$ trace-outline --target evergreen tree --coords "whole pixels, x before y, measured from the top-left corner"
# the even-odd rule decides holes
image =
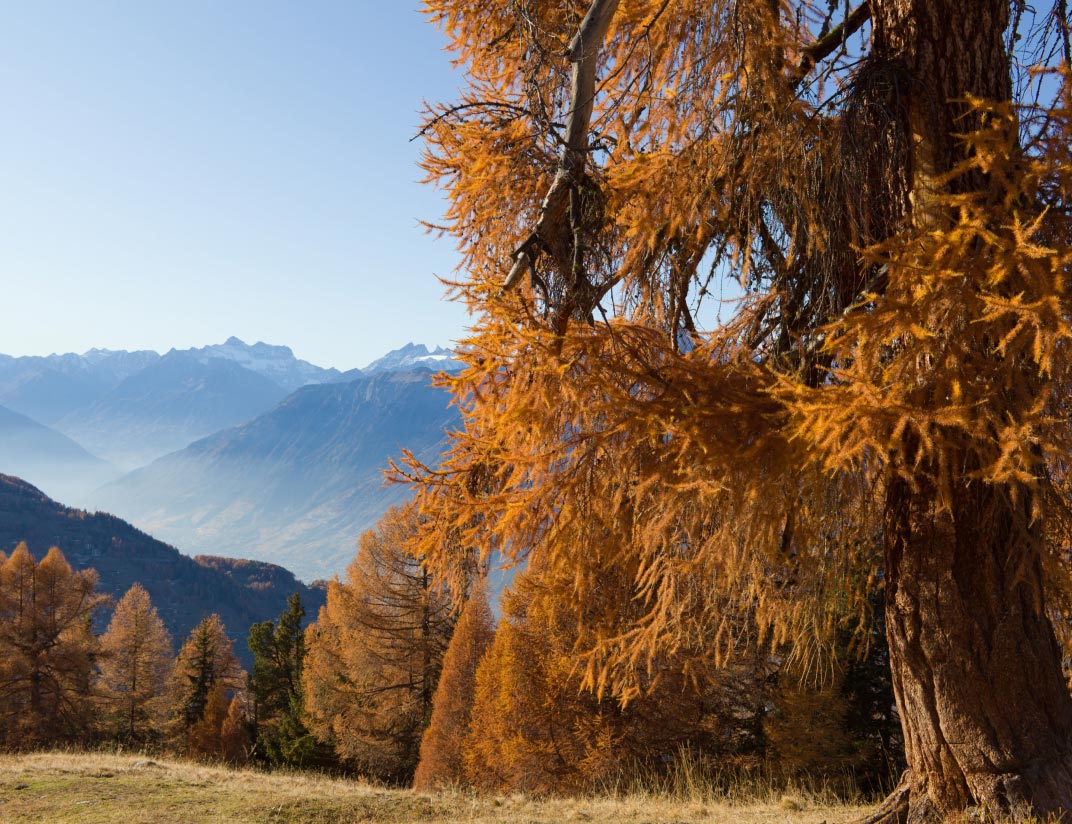
[[[320,744],[305,726],[302,687],[302,673],[305,656],[305,642],[302,621],[305,614],[299,596],[296,592],[288,600],[286,610],[275,623],[268,621],[252,625],[247,643],[254,657],[252,676],[254,753],[269,764],[305,767],[330,765],[334,760],[330,747]]]
[[[219,735],[227,713],[229,697],[244,690],[246,677],[233,651],[233,646],[218,615],[205,616],[192,631],[180,650],[169,677],[168,700],[172,722],[172,738],[189,754],[219,755]]]

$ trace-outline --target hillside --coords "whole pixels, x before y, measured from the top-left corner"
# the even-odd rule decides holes
[[[0,550],[7,552],[24,540],[37,558],[54,545],[59,547],[73,567],[96,569],[100,577],[99,589],[117,599],[136,581],[145,587],[177,644],[206,613],[219,613],[246,664],[250,660],[244,643],[250,626],[256,622],[278,618],[290,593],[299,592],[309,616],[314,618],[325,597],[324,589],[306,587],[283,568],[226,559],[208,559],[202,564],[115,517],[101,513],[92,514],[60,505],[23,480],[0,474]]]
[[[174,822],[226,822],[230,824],[348,824],[364,820],[388,824],[468,822],[475,824],[554,824],[591,821],[618,824],[661,821],[694,824],[814,824],[855,819],[868,810],[799,795],[742,799],[706,795],[694,787],[673,796],[643,793],[583,798],[476,797],[459,791],[429,794],[379,787],[357,781],[300,773],[268,773],[132,755],[53,753],[0,756],[0,819],[7,824],[37,824],[43,820],[57,824],[170,824]]]
[[[382,469],[404,446],[427,458],[439,450],[445,429],[457,423],[457,411],[449,407],[447,393],[430,385],[430,370],[380,372],[345,383],[305,386],[267,413],[243,425],[216,434],[127,475],[94,493],[94,506],[117,513],[166,540],[195,552],[241,555],[286,565],[305,580],[326,577],[342,570],[355,553],[358,534],[372,525],[386,508],[409,495],[405,487],[384,487]]]
[[[118,469],[88,452],[68,437],[21,414],[0,406],[0,472],[25,478],[58,498],[78,502],[90,491],[121,474]]]

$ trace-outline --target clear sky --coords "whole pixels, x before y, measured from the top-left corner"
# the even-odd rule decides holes
[[[446,302],[436,275],[450,276],[457,261],[452,239],[426,236],[417,218],[436,220],[442,212],[441,194],[419,183],[417,128],[422,100],[451,99],[460,81],[442,50],[443,38],[421,15],[416,0],[0,0],[0,296],[0,352],[15,355],[86,350],[91,347],[170,349],[220,342],[230,336],[290,345],[300,358],[343,369],[362,365],[409,340],[443,345],[462,334],[467,318],[461,306]]]

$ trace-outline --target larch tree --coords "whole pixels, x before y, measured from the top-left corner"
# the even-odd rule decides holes
[[[464,425],[438,467],[411,462],[399,473],[420,482],[428,562],[450,574],[452,545],[479,546],[520,561],[530,552],[569,574],[579,602],[604,590],[606,576],[625,578],[621,603],[643,606],[627,626],[602,633],[590,614],[589,680],[599,688],[627,689],[659,650],[703,637],[715,661],[734,648],[734,617],[749,611],[761,634],[806,656],[829,649],[847,608],[866,620],[873,590],[884,589],[889,657],[910,770],[874,819],[928,821],[964,811],[1072,813],[1072,709],[1051,618],[1068,608],[1072,217],[1068,4],[1034,7],[1010,0],[867,0],[856,5],[806,0],[487,0],[425,0],[470,80],[461,100],[429,111],[425,168],[450,198],[442,229],[459,240],[465,275],[457,287],[478,318],[462,352],[469,368],[445,380],[464,411]],[[726,281],[744,292],[731,306],[719,299]]]
[[[718,759],[721,764],[755,762],[759,741],[753,733],[762,721],[756,706],[767,699],[760,682],[769,674],[767,656],[746,656],[743,651],[717,673],[685,675],[690,651],[685,647],[658,655],[644,671],[645,688],[626,702],[621,695],[600,694],[585,684],[573,650],[591,643],[570,601],[570,584],[536,564],[519,574],[502,600],[503,615],[491,646],[477,667],[468,727],[461,744],[465,781],[480,790],[500,792],[585,793],[623,782],[664,778],[684,750],[701,759]],[[586,610],[600,610],[605,606],[597,600],[584,605]]]
[[[418,527],[418,516],[411,507],[389,509],[373,529],[361,535],[358,553],[348,568],[346,583],[334,579],[329,585],[327,603],[306,633],[307,654],[303,677],[307,724],[322,742],[333,744],[338,755],[358,772],[396,783],[410,783],[417,763],[421,738],[429,719],[442,661],[457,619],[450,592],[437,586],[413,544]]]
[[[425,791],[465,784],[463,744],[469,732],[475,689],[477,667],[490,646],[495,635],[495,623],[488,600],[486,583],[480,579],[473,584],[443,659],[442,670],[435,692],[430,722],[421,739],[419,758],[414,777],[414,789]]]
[[[0,552],[0,745],[20,748],[84,740],[93,732],[95,709],[93,690],[93,669],[99,645],[92,632],[92,614],[110,600],[96,591],[97,575],[93,570],[74,571],[56,546],[37,563],[23,542],[7,558]]]
[[[171,637],[151,602],[149,593],[137,582],[122,597],[102,638],[99,674],[102,697],[114,733],[119,740],[126,742],[147,742],[162,731],[164,693],[173,658]]]

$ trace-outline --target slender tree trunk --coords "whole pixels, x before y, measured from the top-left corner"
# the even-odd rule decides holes
[[[965,479],[955,480],[951,507],[939,513],[934,492],[924,481],[914,486],[897,477],[890,482],[886,503],[887,629],[895,695],[903,723],[909,769],[900,787],[869,821],[937,821],[975,806],[996,813],[1072,813],[1072,704],[1061,671],[1060,653],[1044,605],[1038,524],[1030,526],[1031,492],[996,487]],[[954,135],[973,129],[959,101],[970,95],[997,101],[1011,98],[1010,74],[1002,36],[1008,21],[1008,0],[871,0],[874,34],[872,58],[900,71],[906,105],[910,168],[903,170],[905,216],[919,226],[931,225],[939,177],[951,168],[961,150]]]

